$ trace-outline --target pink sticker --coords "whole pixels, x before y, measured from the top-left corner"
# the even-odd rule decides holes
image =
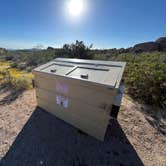
[[[69,107],[68,106],[68,98],[65,96],[60,95],[56,95],[56,103],[61,106],[65,108]]]
[[[56,84],[56,92],[66,94],[68,93],[68,85],[66,83],[59,81],[57,81]]]

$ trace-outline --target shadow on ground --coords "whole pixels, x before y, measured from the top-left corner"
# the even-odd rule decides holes
[[[66,123],[38,108],[34,112],[17,137],[4,158],[1,160],[0,165],[3,166],[61,166],[111,166],[109,165],[118,166],[130,166],[143,165],[143,164],[133,147],[128,140],[117,121],[113,120],[108,128],[105,140],[105,142],[101,142],[85,134],[83,134],[73,127]]]
[[[166,118],[166,110],[164,110],[164,109],[151,106],[143,105],[140,110],[142,113],[146,115],[145,118],[149,124],[153,127],[161,134],[165,136],[166,136],[166,122],[165,124]]]
[[[145,115],[145,118],[150,125],[154,128],[161,134],[165,136],[166,136],[166,107],[163,106],[163,108],[152,105],[145,104],[141,104],[134,101],[136,101],[139,99],[134,98],[132,94],[129,93],[127,94],[130,98],[129,99],[134,105],[136,111],[139,111]]]
[[[5,93],[5,94],[3,98],[0,98],[0,105],[3,105],[10,104],[14,101],[20,96],[22,95],[23,91],[17,91],[11,88],[12,87],[5,86],[7,87],[3,86],[0,86],[0,93]]]

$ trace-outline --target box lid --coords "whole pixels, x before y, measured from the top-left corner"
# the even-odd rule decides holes
[[[118,85],[120,81],[121,80],[125,65],[125,62],[119,62],[105,61],[85,60],[76,59],[62,58],[58,58],[50,62],[35,69],[34,71],[44,72],[45,73],[62,76],[73,79],[77,79],[94,83],[105,85],[114,88],[120,85]]]

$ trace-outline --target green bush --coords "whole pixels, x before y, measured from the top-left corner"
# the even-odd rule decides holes
[[[80,41],[76,40],[76,42],[71,44],[64,44],[63,48],[64,54],[67,56],[65,57],[73,58],[88,59],[93,59],[93,57],[90,51],[91,47],[92,49],[92,43],[90,46],[86,46],[83,41]]]
[[[153,53],[144,53],[136,55],[137,54],[121,54],[117,56],[111,58],[114,60],[126,61],[127,63],[124,76],[126,85],[127,85],[127,90],[130,95],[134,98],[137,99],[142,102],[158,106],[165,106],[166,100],[166,53],[163,53],[155,52]]]
[[[161,106],[166,107],[166,53],[156,52],[152,52],[150,53],[142,53],[138,54],[130,53],[124,53],[115,55],[105,56],[105,54],[98,55],[96,53],[95,58],[103,60],[122,61],[128,62],[127,63],[124,75],[125,83],[127,91],[128,94],[135,99],[139,101],[147,104],[151,104],[157,106]]]
[[[126,69],[125,75],[125,79],[126,83],[128,86],[128,91],[133,97],[144,101],[145,103],[157,105],[162,105],[166,99],[166,87],[164,84],[166,81],[166,65],[162,64],[162,65],[151,64],[145,63],[129,63]]]

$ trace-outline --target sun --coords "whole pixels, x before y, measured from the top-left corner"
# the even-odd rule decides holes
[[[85,7],[84,0],[69,0],[67,7],[68,5],[68,11],[71,16],[76,17],[77,17],[83,14]]]

